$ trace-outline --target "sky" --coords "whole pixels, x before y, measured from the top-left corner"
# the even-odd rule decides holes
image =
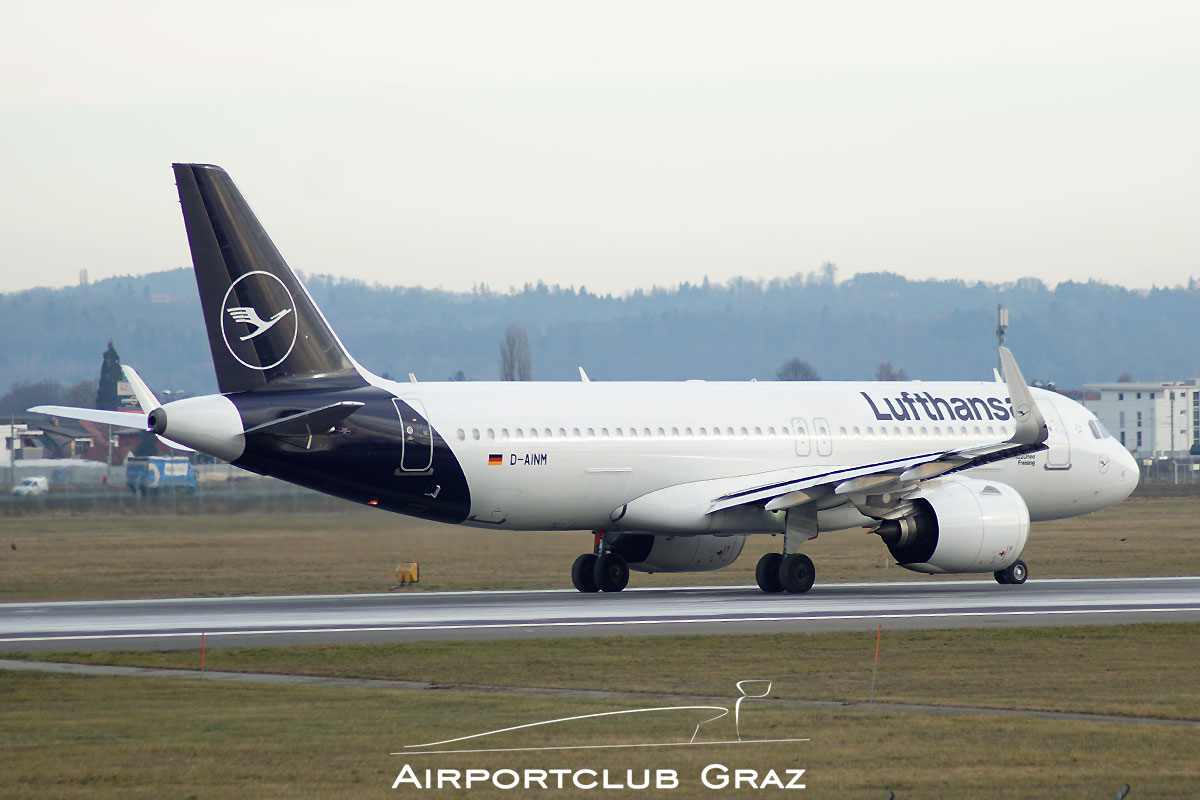
[[[658,0],[455,2],[31,2],[7,1],[0,43],[0,291],[75,284],[86,267],[92,280],[191,264],[169,164],[178,161],[214,163],[228,170],[293,268],[381,284],[467,289],[483,283],[498,290],[538,281],[613,293],[738,276],[765,279],[837,264],[840,276],[887,270],[916,279],[1103,281],[1134,287],[1178,285],[1200,274],[1200,5],[1192,2],[669,2]]]

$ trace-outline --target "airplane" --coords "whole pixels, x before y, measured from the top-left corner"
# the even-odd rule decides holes
[[[764,593],[804,593],[814,585],[815,564],[800,550],[819,533],[864,528],[876,535],[901,567],[925,574],[991,573],[999,584],[1023,584],[1029,575],[1023,556],[1032,522],[1089,514],[1126,499],[1139,481],[1137,463],[1086,408],[1059,394],[1028,387],[1010,350],[998,348],[1003,374],[980,382],[613,382],[588,380],[581,367],[579,382],[395,382],[371,373],[349,354],[297,276],[288,266],[228,174],[212,164],[174,164],[176,182],[220,393],[161,404],[132,367],[124,369],[144,412],[137,414],[42,405],[30,411],[151,431],[173,446],[200,451],[240,467],[372,507],[430,520],[491,530],[594,531],[593,547],[571,565],[572,583],[581,592],[620,592],[634,572],[697,572],[725,568],[738,559],[748,535],[779,535],[781,545],[756,564],[756,582]]]

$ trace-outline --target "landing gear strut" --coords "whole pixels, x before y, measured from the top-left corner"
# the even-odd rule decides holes
[[[608,592],[620,592],[627,586],[629,578],[629,569],[625,559],[621,554],[608,550],[605,533],[597,530],[594,552],[581,555],[573,563],[571,572],[573,586],[582,593]]]
[[[761,557],[756,567],[756,580],[760,589],[768,593],[776,593],[785,591],[789,593],[804,593],[810,590],[815,580],[815,568],[811,559],[802,553],[793,553],[786,555],[775,553],[768,553]]]
[[[997,582],[1001,584],[1022,584],[1027,580],[1028,574],[1028,569],[1026,564],[1022,560],[1018,560],[1005,569],[994,572],[994,577]]]

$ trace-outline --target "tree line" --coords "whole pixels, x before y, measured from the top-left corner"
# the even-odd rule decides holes
[[[1095,281],[1048,286],[1031,277],[1003,284],[956,281],[914,281],[889,273],[861,274],[839,281],[832,265],[812,273],[765,281],[740,278],[723,283],[704,281],[617,296],[539,283],[503,292],[481,285],[468,293],[386,286],[318,276],[305,280],[311,293],[356,359],[375,371],[427,380],[537,377],[541,380],[578,380],[581,365],[594,380],[773,379],[786,372],[830,379],[989,379],[995,363],[995,305],[1010,308],[1008,339],[1027,377],[1071,388],[1128,374],[1138,380],[1166,380],[1200,376],[1200,354],[1192,345],[1189,324],[1200,304],[1200,284],[1137,291]],[[109,338],[155,389],[198,393],[216,390],[206,334],[191,270],[180,269],[59,289],[38,289],[1,295],[0,376],[11,386],[53,381],[66,389],[97,376],[96,358]],[[510,325],[522,329],[524,340],[512,340],[509,366],[496,346],[508,341]],[[787,364],[792,358],[803,362],[811,372]]]

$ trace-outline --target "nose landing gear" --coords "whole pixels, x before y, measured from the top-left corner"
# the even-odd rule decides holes
[[[994,572],[994,577],[997,582],[1001,584],[1022,584],[1027,580],[1028,574],[1028,569],[1026,563],[1021,560],[1018,560],[1005,569]]]

